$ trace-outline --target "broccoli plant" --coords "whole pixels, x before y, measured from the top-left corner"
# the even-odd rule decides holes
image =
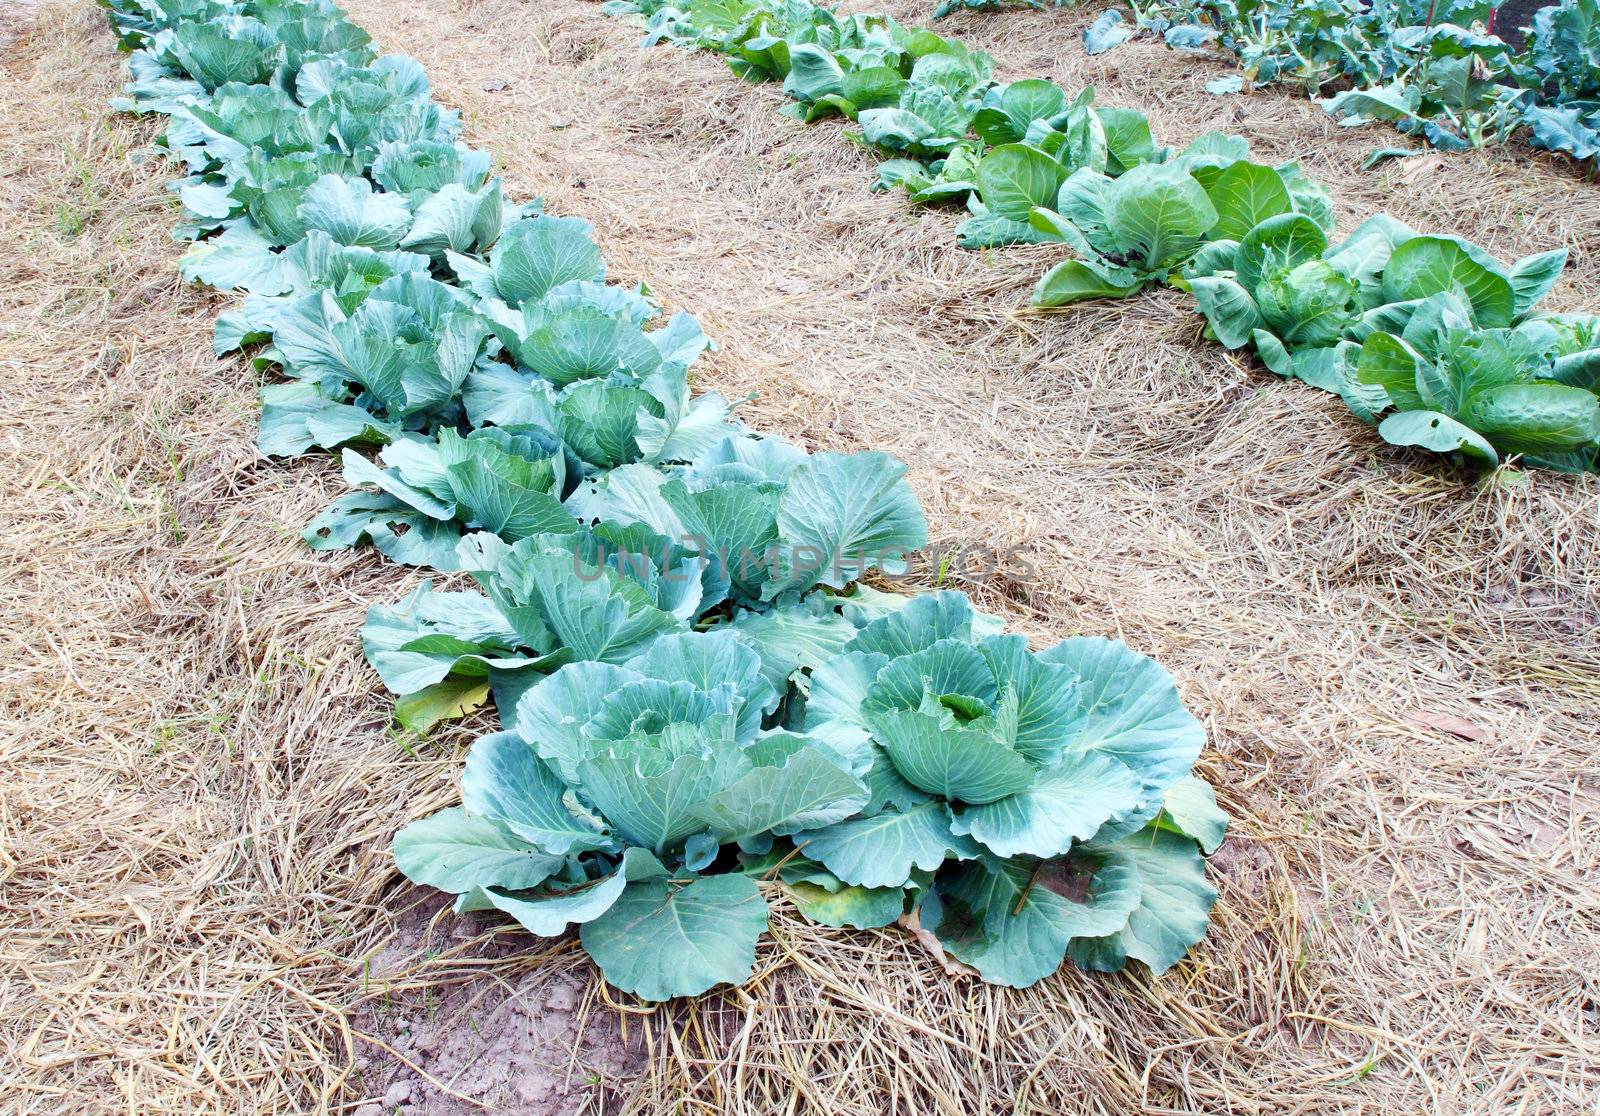
[[[1346,126],[1356,126],[1376,120],[1386,121],[1404,133],[1420,136],[1431,146],[1443,150],[1461,150],[1504,141],[1520,125],[1533,97],[1514,51],[1500,38],[1450,24],[1401,28],[1388,41],[1396,60],[1394,76],[1388,82],[1349,90],[1320,102]]]
[[[1565,152],[1581,160],[1600,156],[1600,0],[1562,0],[1557,4],[1542,8],[1535,14],[1527,39],[1526,60],[1546,96],[1526,112],[1534,145]]]

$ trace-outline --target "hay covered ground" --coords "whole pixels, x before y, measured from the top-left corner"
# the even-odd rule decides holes
[[[349,7],[385,48],[415,55],[503,168],[513,193],[592,220],[618,281],[646,280],[670,308],[693,310],[721,343],[701,381],[730,395],[758,392],[747,420],[815,447],[899,454],[942,542],[1018,549],[1025,563],[971,588],[1039,640],[1117,634],[1170,667],[1212,736],[1201,767],[1235,822],[1211,873],[1221,892],[1210,939],[1166,977],[1061,974],[1023,993],[954,980],[897,932],[835,933],[776,918],[756,985],[673,1010],[618,1015],[580,956],[485,922],[457,922],[396,877],[386,847],[399,824],[452,801],[469,724],[406,747],[387,728],[388,699],[361,662],[357,631],[365,606],[394,599],[417,579],[368,555],[313,556],[294,534],[343,485],[331,460],[271,463],[255,455],[252,375],[207,348],[219,297],[178,284],[164,166],[131,160],[155,132],[104,107],[120,79],[111,37],[87,2],[51,6],[7,48],[0,83],[0,217],[9,248],[0,267],[0,486],[8,527],[0,539],[0,1110],[8,1113],[341,1111],[730,1113],[1582,1113],[1600,1104],[1600,759],[1600,479],[1541,474],[1491,487],[1378,441],[1322,392],[1277,380],[1207,342],[1175,293],[1039,316],[1019,311],[1052,248],[964,254],[951,241],[956,216],[867,193],[875,160],[828,125],[806,128],[777,116],[778,90],[741,85],[712,56],[635,48],[636,33],[582,0],[358,0]],[[1381,207],[1419,227],[1470,236],[1505,258],[1565,243],[1574,252],[1553,306],[1600,309],[1600,192],[1560,164],[1505,150],[1358,170],[1389,133],[1342,130],[1292,94],[1210,98],[1200,87],[1224,68],[1137,43],[1089,60],[1077,41],[1091,10],[962,17],[943,26],[997,55],[1005,77],[1041,74],[1147,111],[1168,143],[1213,127],[1245,133],[1263,159],[1300,158],[1335,191],[1343,228]],[[919,20],[926,0],[893,0],[894,15]],[[518,1093],[508,1063],[544,1082]]]

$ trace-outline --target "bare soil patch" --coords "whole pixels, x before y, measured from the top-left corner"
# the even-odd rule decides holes
[[[373,1039],[365,1043],[356,1060],[363,1094],[377,1098],[354,1108],[355,1116],[379,1116],[398,1111],[437,1114],[489,1110],[525,1116],[576,1116],[579,1112],[615,1111],[619,1096],[638,1075],[648,1054],[625,1013],[592,1010],[602,986],[591,980],[586,961],[567,948],[529,949],[527,935],[507,932],[502,920],[475,914],[454,918],[444,897],[417,895],[415,905],[400,916],[398,933],[368,962],[362,981],[383,991],[367,999],[355,1017],[359,1027]]]

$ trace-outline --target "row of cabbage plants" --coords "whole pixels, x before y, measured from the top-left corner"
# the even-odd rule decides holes
[[[1042,277],[1032,299],[1038,307],[1058,307],[1086,299],[1126,297],[1159,283],[1191,291],[1210,335],[1231,349],[1249,348],[1269,370],[1335,393],[1389,442],[1452,455],[1475,467],[1495,467],[1514,455],[1526,464],[1577,472],[1600,469],[1600,315],[1539,313],[1537,306],[1559,279],[1568,252],[1557,248],[1506,265],[1464,238],[1422,234],[1380,213],[1335,243],[1331,198],[1296,165],[1254,162],[1243,137],[1208,132],[1181,150],[1159,144],[1144,113],[1094,104],[1092,88],[1074,96],[1044,79],[996,83],[991,58],[956,41],[879,15],[845,14],[801,0],[610,0],[607,12],[646,21],[645,46],[665,41],[715,51],[744,79],[780,81],[793,102],[783,110],[804,121],[840,114],[856,124],[855,138],[893,157],[880,166],[877,189],[904,188],[915,203],[964,203],[970,215],[955,230],[963,248],[1058,242],[1073,254]]]
[[[263,377],[260,448],[270,458],[339,450],[351,489],[305,530],[316,549],[370,545],[393,562],[468,575],[478,588],[419,589],[367,615],[365,652],[414,730],[493,702],[502,728],[475,741],[466,757],[460,805],[406,825],[393,840],[396,863],[411,880],[458,895],[457,911],[498,909],[542,937],[574,928],[610,983],[649,1000],[748,979],[775,894],[826,926],[876,928],[912,918],[987,980],[1024,987],[1071,959],[1088,969],[1119,970],[1132,958],[1163,972],[1204,936],[1214,896],[1203,869],[1225,826],[1210,788],[1190,774],[1205,735],[1163,668],[1117,641],[1074,637],[1038,653],[959,593],[890,594],[859,583],[863,575],[900,568],[926,540],[926,523],[899,462],[881,453],[814,452],[744,427],[724,397],[690,391],[690,368],[711,343],[691,315],[665,316],[647,288],[610,282],[590,226],[508,198],[487,154],[462,143],[459,114],[436,103],[415,60],[378,54],[365,34],[326,0],[110,0],[110,22],[131,56],[125,110],[168,117],[157,147],[180,166],[182,274],[243,297],[217,320],[216,353],[244,352]]]
[[[1530,27],[1519,28],[1520,48],[1494,33],[1500,0],[1314,0],[1137,0],[1129,4],[1130,20],[1117,8],[1104,10],[1083,36],[1089,53],[1102,53],[1141,33],[1161,37],[1169,46],[1184,50],[1223,49],[1236,56],[1243,74],[1213,86],[1216,92],[1237,91],[1245,77],[1255,84],[1293,83],[1315,97],[1328,85],[1340,90],[1320,103],[1350,127],[1382,120],[1438,149],[1452,151],[1506,141],[1524,125],[1531,145],[1588,161],[1600,153],[1600,0],[1563,0],[1535,11]],[[996,9],[1014,2],[1041,9],[1043,0],[947,0],[934,14],[941,17],[959,8]],[[1409,149],[1384,148],[1374,158],[1413,154]]]

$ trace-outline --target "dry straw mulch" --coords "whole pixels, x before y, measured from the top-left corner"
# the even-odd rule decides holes
[[[1236,822],[1212,869],[1221,894],[1210,939],[1163,979],[1063,973],[1024,993],[949,978],[900,934],[830,932],[778,918],[755,986],[625,1021],[642,1067],[591,1092],[589,1108],[647,1113],[1581,1113],[1600,1100],[1599,933],[1600,481],[1550,475],[1490,486],[1379,442],[1325,394],[1273,378],[1206,341],[1176,293],[1040,316],[1018,311],[1054,249],[965,254],[952,246],[954,216],[867,193],[873,160],[828,125],[806,129],[777,116],[778,91],[738,84],[714,57],[634,49],[635,32],[580,1],[357,2],[351,11],[387,48],[416,54],[521,195],[594,220],[618,280],[646,280],[671,308],[693,310],[724,345],[701,378],[729,395],[759,391],[749,421],[819,448],[888,450],[904,458],[941,541],[1020,548],[1030,569],[980,579],[973,592],[1042,641],[1076,633],[1117,635],[1171,667],[1212,735],[1201,768]],[[402,1049],[381,1008],[473,1004],[458,1026],[496,1028],[493,1011],[554,972],[586,974],[581,958],[480,922],[418,930],[434,906],[394,877],[386,843],[402,822],[453,800],[466,725],[407,749],[386,730],[387,701],[358,658],[359,616],[416,580],[367,556],[312,556],[293,534],[341,485],[330,460],[269,464],[253,453],[252,375],[206,348],[217,297],[178,285],[162,166],[129,162],[153,130],[104,109],[118,77],[110,36],[82,2],[49,10],[5,60],[0,331],[5,580],[0,583],[0,1108],[22,1112],[257,1112],[349,1107],[410,1076],[418,1112],[470,1110],[451,1081]],[[1359,171],[1360,156],[1392,135],[1342,130],[1292,94],[1214,99],[1200,90],[1222,68],[1139,43],[1087,60],[1076,39],[1092,10],[963,18],[945,25],[1000,57],[1007,77],[1038,72],[1148,111],[1169,142],[1215,127],[1244,133],[1265,158],[1300,158],[1335,191],[1345,228],[1374,210],[1476,239],[1504,258],[1564,243],[1575,255],[1556,305],[1600,308],[1600,192],[1560,164],[1511,149]],[[596,1027],[618,1023],[592,980],[579,1006]],[[403,961],[375,975],[367,959],[385,946]],[[920,18],[926,0],[895,0],[895,15]]]

